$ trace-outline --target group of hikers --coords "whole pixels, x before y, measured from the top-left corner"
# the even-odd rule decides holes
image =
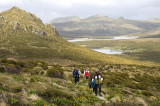
[[[101,89],[103,78],[103,77],[99,69],[96,69],[96,70],[91,77],[88,84],[90,88],[93,88],[93,92],[94,91],[96,96],[97,96],[97,92],[99,88],[99,96],[103,96],[101,94]],[[78,84],[81,72],[78,68],[78,67],[74,69],[73,72],[73,76],[75,80],[75,84]],[[89,70],[87,69],[84,70],[84,76],[87,78],[85,79],[89,79]]]

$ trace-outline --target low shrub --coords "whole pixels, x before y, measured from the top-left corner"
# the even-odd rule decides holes
[[[160,102],[160,97],[157,97],[157,100],[151,103],[150,106],[159,106]]]
[[[45,106],[46,102],[42,100],[34,100],[31,106]]]
[[[27,80],[23,77],[25,76],[19,75],[14,75],[12,76],[14,80],[18,81],[22,81],[23,82]]]
[[[107,99],[108,100],[112,99],[114,96],[114,94],[112,94],[108,96]]]
[[[103,106],[144,106],[141,104],[136,104],[132,102],[126,101],[121,101],[119,102],[106,104],[103,104]]]
[[[32,70],[31,74],[33,75],[37,75],[42,71],[44,70],[40,67],[38,65],[36,68],[35,66]]]
[[[29,94],[37,94],[37,91],[35,90],[31,90],[30,89]]]
[[[134,92],[136,95],[140,95],[142,93],[137,90],[134,90]]]
[[[43,75],[44,73],[44,71],[41,71],[40,74]]]
[[[19,103],[19,100],[13,97],[8,97],[7,100],[8,103],[12,105],[15,105]]]
[[[13,59],[1,59],[1,62],[6,64],[10,64],[17,65],[21,67],[26,67],[26,63],[22,61]]]
[[[42,79],[37,76],[32,76],[30,80],[30,82],[35,82],[42,81]]]
[[[20,66],[11,64],[8,64],[8,66],[5,66],[5,70],[7,73],[14,74],[20,74],[21,70]]]
[[[12,64],[16,65],[16,60],[12,59],[1,59],[1,62],[4,63]]]
[[[0,67],[0,73],[4,73],[5,71],[4,67]]]
[[[110,82],[112,81],[106,80],[104,82],[106,85],[106,87],[115,87],[114,83]]]
[[[57,78],[63,78],[63,69],[59,67],[53,67],[53,68],[48,70],[47,72],[47,76]]]
[[[57,97],[59,98],[55,98],[52,100],[52,104],[53,103],[59,106],[65,106],[63,105],[67,106],[65,105],[69,106],[67,105],[73,105],[74,103],[74,102],[65,98],[61,98]]]
[[[153,92],[152,94],[151,92],[146,90],[142,90],[141,93],[146,96],[153,96]]]
[[[16,65],[19,65],[21,67],[26,67],[26,63],[19,60],[16,62]]]

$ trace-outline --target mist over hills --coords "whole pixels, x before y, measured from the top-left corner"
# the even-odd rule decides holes
[[[74,21],[82,19],[81,18],[77,16],[70,16],[68,17],[64,17],[56,18],[50,21],[49,23],[59,23],[69,21]]]
[[[117,19],[110,18],[106,16],[99,15],[95,15],[84,19],[79,19],[73,20],[75,19],[66,20],[66,21],[64,20],[69,18],[68,17],[64,17],[62,22],[61,20],[61,22],[55,20],[58,20],[58,18],[50,23],[54,26],[55,26],[58,32],[62,37],[67,38],[73,38],[90,37],[102,37],[115,36],[124,35],[132,33],[142,32],[154,29],[160,27],[160,21],[157,20],[159,19],[147,20],[143,20],[145,21],[139,20],[132,20],[126,19],[122,17],[116,18]],[[61,17],[60,19],[62,19]]]
[[[101,53],[95,52],[86,48],[84,48],[68,42],[62,38],[58,35],[57,34],[55,30],[52,26],[47,24],[47,25],[43,24],[42,21],[33,14],[27,12],[16,7],[14,7],[9,10],[0,13],[0,58],[7,58],[28,59],[40,59],[54,61],[58,61],[61,63],[67,63],[71,62],[86,63],[103,62],[110,63],[132,63],[132,61],[113,56],[107,55]]]

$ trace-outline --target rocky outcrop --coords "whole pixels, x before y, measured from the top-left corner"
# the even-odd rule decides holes
[[[20,74],[21,70],[19,66],[13,67],[5,66],[5,70],[7,73],[14,74]]]
[[[14,32],[20,25],[17,21],[13,29]]]
[[[4,20],[4,16],[0,16],[0,19],[3,20]]]
[[[27,30],[26,26],[24,29],[25,33]]]
[[[38,28],[33,25],[29,27],[32,29],[32,33],[34,33],[38,35],[47,35],[47,33],[43,31],[39,28]]]
[[[42,22],[42,20],[41,19],[36,17],[34,14],[30,14],[30,18],[34,21],[37,21]]]
[[[48,34],[42,31],[38,31],[34,33],[37,33],[35,34],[42,35],[46,35]]]

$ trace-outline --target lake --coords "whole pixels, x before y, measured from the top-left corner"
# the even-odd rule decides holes
[[[132,39],[136,39],[139,37],[129,37],[125,36],[127,37],[123,36],[118,36],[120,37],[114,37],[110,39],[92,39],[84,38],[80,38],[69,40],[67,41],[72,42],[86,41],[100,40],[121,40],[125,39],[123,40]],[[105,49],[99,48],[101,49],[92,49],[92,50],[106,54],[122,54],[123,52],[123,51],[112,49]]]
[[[119,37],[113,37],[113,39],[118,39],[116,40],[125,39],[137,39],[139,37],[127,37],[123,36],[125,37],[121,36]]]
[[[139,37],[129,37],[122,36],[118,37],[114,37],[110,39],[92,39],[84,38],[80,38],[69,40],[67,41],[72,42],[76,42],[83,41],[87,41],[100,40],[120,40],[125,39],[123,40],[128,39],[137,39]]]
[[[92,49],[92,50],[106,54],[122,54],[123,52],[123,51],[111,49]]]

